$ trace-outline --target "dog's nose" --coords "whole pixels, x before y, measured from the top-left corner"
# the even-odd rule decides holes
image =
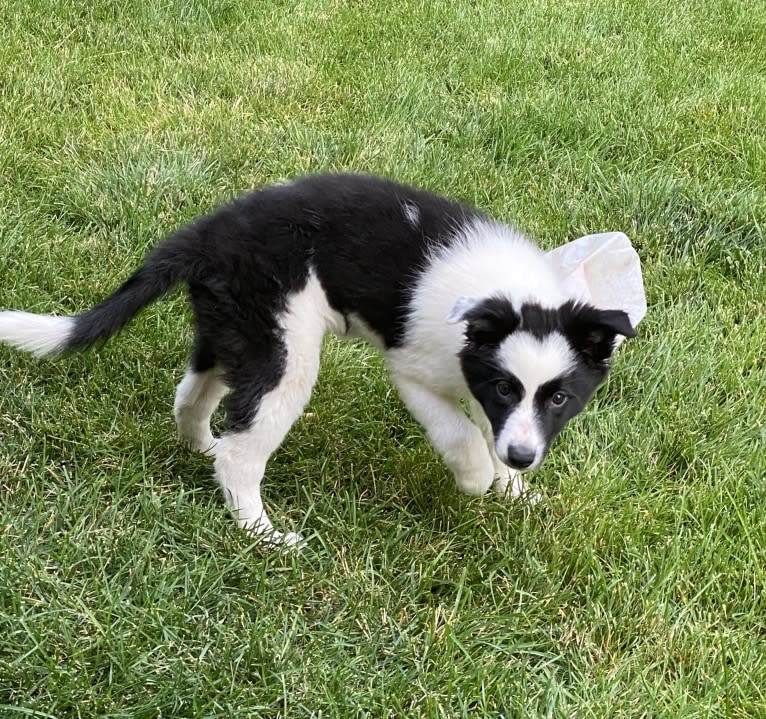
[[[515,469],[521,470],[530,467],[534,462],[536,457],[536,453],[533,449],[526,447],[509,445],[507,453],[507,463]]]

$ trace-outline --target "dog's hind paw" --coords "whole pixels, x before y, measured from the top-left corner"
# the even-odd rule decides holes
[[[205,454],[209,456],[214,456],[216,447],[221,440],[208,431],[207,433],[189,434],[179,431],[179,437],[182,442],[193,451]]]
[[[195,447],[196,451],[200,452],[209,456],[215,456],[215,451],[217,446],[220,442],[220,438],[216,438],[211,435],[210,439],[204,446]]]
[[[304,542],[304,537],[300,533],[290,532],[285,533],[280,533],[280,538],[278,542],[279,546],[294,546]]]
[[[285,533],[272,529],[266,532],[251,528],[247,531],[255,538],[256,538],[265,545],[275,548],[280,548],[293,547],[304,542],[304,538],[300,533],[290,532]]]

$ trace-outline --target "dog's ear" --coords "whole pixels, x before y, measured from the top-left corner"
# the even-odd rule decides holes
[[[601,310],[586,304],[579,304],[569,303],[562,308],[564,331],[569,341],[575,349],[596,363],[602,363],[609,359],[614,349],[617,335],[622,335],[628,338],[636,337],[637,333],[631,324],[628,316],[623,310]]]
[[[457,299],[455,304],[446,319],[447,323],[454,324],[463,321],[468,313],[476,307],[481,301],[480,299],[471,297],[462,296]]]
[[[478,345],[490,345],[497,344],[518,328],[520,318],[507,299],[499,297],[480,299],[460,296],[447,318],[448,323],[466,322],[465,336],[470,343]]]

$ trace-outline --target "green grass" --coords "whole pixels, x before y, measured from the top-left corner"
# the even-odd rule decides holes
[[[365,3],[195,0],[74,3],[0,0],[0,306],[61,313],[81,311],[111,290],[161,237],[179,224],[251,186],[310,171],[348,169],[387,174],[472,203],[517,224],[549,247],[589,232],[618,229],[629,234],[641,254],[650,309],[639,338],[619,350],[613,375],[586,412],[568,427],[535,480],[546,499],[533,509],[461,496],[386,380],[381,359],[365,346],[329,341],[313,403],[269,466],[265,492],[276,523],[309,536],[304,552],[267,552],[234,528],[212,483],[210,463],[177,444],[170,407],[191,344],[184,300],[178,296],[151,308],[103,350],[41,363],[0,348],[0,718],[35,717],[763,717],[766,713],[766,374],[764,362],[766,327],[766,5],[762,1],[604,2],[371,0]]]

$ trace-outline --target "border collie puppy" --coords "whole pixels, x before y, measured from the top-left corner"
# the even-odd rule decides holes
[[[365,339],[385,353],[391,376],[405,404],[424,428],[465,494],[482,495],[491,488],[517,498],[527,492],[520,473],[540,466],[555,435],[581,410],[607,374],[616,336],[636,336],[625,311],[597,309],[568,295],[557,272],[543,252],[514,229],[498,223],[472,208],[384,179],[353,175],[316,175],[260,189],[178,230],[153,250],[142,265],[120,288],[93,309],[69,318],[12,311],[0,312],[0,340],[39,356],[84,349],[117,333],[135,314],[179,284],[187,285],[197,334],[189,366],[177,389],[174,410],[179,431],[192,447],[214,457],[215,477],[238,524],[275,542],[294,543],[301,537],[275,531],[262,505],[260,487],[268,460],[308,403],[319,370],[321,341],[327,331]],[[212,436],[209,417],[223,399],[228,429],[219,439]],[[472,417],[465,414],[460,400],[468,401]]]

